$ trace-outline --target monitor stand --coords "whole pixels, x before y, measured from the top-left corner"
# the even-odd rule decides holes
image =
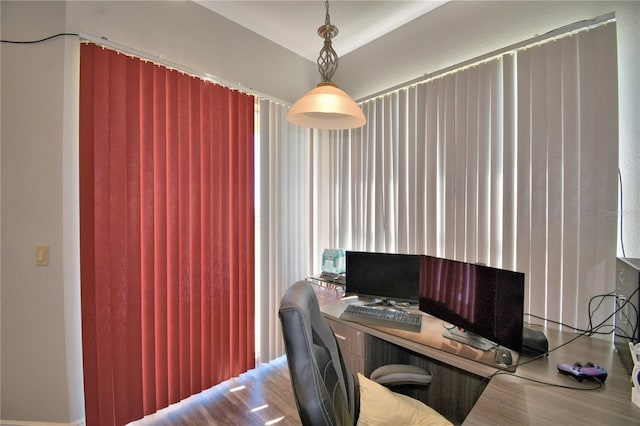
[[[382,306],[389,307],[394,305],[393,301],[389,299],[383,298],[382,299],[376,298],[377,299],[372,299],[371,301],[364,304],[364,306]]]
[[[363,304],[363,306],[377,306],[385,308],[390,308],[401,311],[410,306],[410,304],[402,302],[398,302],[392,299],[382,298],[383,299],[378,298],[370,300],[372,301]]]
[[[450,339],[484,351],[490,350],[498,345],[491,341],[480,336],[470,332],[464,331],[456,327],[445,330],[442,336]]]

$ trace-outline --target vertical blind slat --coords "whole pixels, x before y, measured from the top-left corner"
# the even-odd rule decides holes
[[[502,264],[505,269],[515,270],[516,232],[517,214],[516,210],[517,194],[516,186],[517,168],[516,158],[517,152],[517,138],[516,134],[517,128],[516,119],[515,84],[516,80],[515,71],[515,55],[506,55],[503,59],[504,64],[502,85],[504,106],[502,111],[503,127],[503,177],[502,181],[503,201],[502,211],[503,219]]]
[[[284,349],[280,323],[277,315],[281,298],[288,286],[309,273],[308,256],[311,232],[309,183],[312,171],[308,164],[310,144],[309,135],[306,130],[292,125],[286,121],[286,107],[270,101],[260,101],[260,119],[261,143],[267,146],[260,150],[258,159],[263,169],[261,183],[262,202],[260,207],[261,239],[267,249],[260,252],[262,259],[255,273],[261,277],[259,297],[255,305],[259,306],[260,340],[258,362],[268,362],[283,354]],[[339,155],[341,150],[337,150],[334,155]],[[336,233],[334,238],[339,238],[340,233]],[[341,197],[337,203],[343,202]]]
[[[467,94],[466,98],[467,120],[466,133],[467,137],[466,164],[466,204],[465,208],[466,220],[465,247],[465,255],[464,260],[473,262],[478,260],[477,250],[478,183],[477,179],[478,171],[478,145],[479,93],[478,89],[479,81],[479,72],[477,67],[469,70],[465,76],[460,77],[467,77]]]

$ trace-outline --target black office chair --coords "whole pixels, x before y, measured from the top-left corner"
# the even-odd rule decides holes
[[[412,410],[411,423],[420,422],[420,424],[450,424],[446,419],[429,407],[406,396],[392,393],[385,388],[380,395],[380,385],[374,384],[364,377],[364,383],[360,384],[358,378],[351,373],[344,362],[339,346],[331,329],[320,311],[318,303],[312,284],[300,280],[288,289],[282,299],[279,312],[284,338],[285,347],[293,390],[299,414],[303,425],[329,425],[334,426],[355,425],[366,408],[368,424],[374,416],[368,414],[375,411],[393,415],[391,419],[380,419],[380,424],[389,424],[389,420],[396,424],[401,424],[400,415]],[[400,382],[428,383],[430,376],[427,372],[414,366],[383,366],[374,372],[380,382],[389,384],[389,374],[399,378]],[[384,404],[395,404],[388,410],[384,410]]]

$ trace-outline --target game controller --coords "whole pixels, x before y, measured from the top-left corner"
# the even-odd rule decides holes
[[[572,376],[580,382],[582,382],[585,378],[604,382],[607,377],[607,371],[599,365],[595,365],[591,362],[587,362],[583,366],[579,361],[572,364],[566,363],[559,363],[557,366],[558,371],[563,374]]]

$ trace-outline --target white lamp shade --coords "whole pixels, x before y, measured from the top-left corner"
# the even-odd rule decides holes
[[[292,123],[306,128],[327,129],[349,129],[361,127],[366,124],[366,120],[362,111],[351,97],[331,82],[323,82],[300,98],[290,109],[287,115],[287,120]]]

